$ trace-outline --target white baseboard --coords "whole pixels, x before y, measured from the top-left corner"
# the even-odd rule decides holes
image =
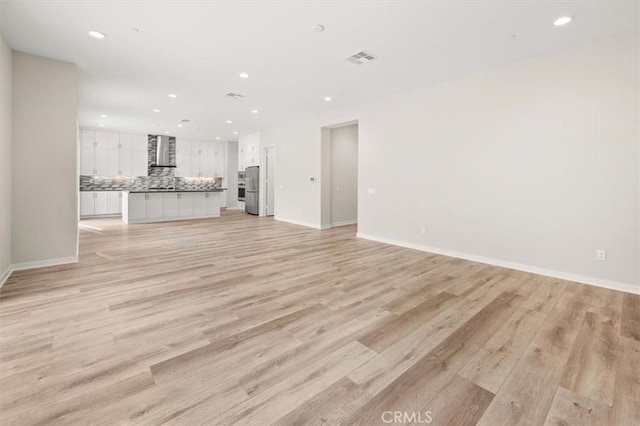
[[[285,222],[293,224],[312,228],[317,229],[323,229],[318,225],[300,221],[279,217],[274,217],[274,219],[278,221]]]
[[[216,215],[203,215],[195,216],[175,217],[152,219],[130,220],[127,221],[123,219],[126,224],[141,224],[154,223],[176,221],[197,220],[201,219],[205,219],[216,218],[220,217],[219,213]]]
[[[534,266],[480,256],[427,246],[394,240],[361,233],[357,233],[357,237],[369,240],[403,247],[467,260],[521,271],[566,280],[634,294],[640,294],[640,285],[635,285],[606,280],[542,268]]]
[[[13,268],[10,264],[5,271],[0,275],[0,289],[8,279],[13,271]]]
[[[328,227],[337,227],[346,226],[350,225],[357,224],[357,220],[349,220],[351,221],[346,221],[333,223]]]
[[[79,257],[75,256],[73,257],[62,258],[54,259],[50,259],[38,261],[29,262],[14,264],[12,266],[13,271],[23,270],[30,269],[53,266],[66,264],[77,263]]]

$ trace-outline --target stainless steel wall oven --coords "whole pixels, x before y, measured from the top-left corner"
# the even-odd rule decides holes
[[[238,201],[240,201],[244,202],[245,200],[245,171],[238,171]]]

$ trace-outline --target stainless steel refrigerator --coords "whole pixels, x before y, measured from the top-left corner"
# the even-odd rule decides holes
[[[245,212],[250,214],[257,215],[259,214],[258,206],[259,200],[259,165],[245,168]]]

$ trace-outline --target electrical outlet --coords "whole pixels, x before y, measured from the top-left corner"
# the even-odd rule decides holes
[[[606,259],[606,251],[601,249],[597,249],[599,250],[596,250],[596,259],[601,261],[605,261]]]
[[[424,235],[426,235],[426,226],[422,226],[421,229],[421,233]]]

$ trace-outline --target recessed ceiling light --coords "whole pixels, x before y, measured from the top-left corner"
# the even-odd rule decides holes
[[[168,131],[163,132],[166,134],[167,134],[171,133]]]
[[[250,111],[254,114],[256,114],[260,111],[254,109],[255,110]]]
[[[92,30],[91,30],[87,32],[90,36],[98,39],[102,39],[106,38],[106,35],[103,33],[98,31]]]
[[[317,24],[311,27],[314,32],[322,32],[326,29],[325,28],[323,25]]]
[[[183,127],[183,125],[182,124],[178,124],[177,127]]]
[[[555,26],[562,26],[567,24],[571,22],[574,18],[573,16],[563,16],[565,17],[561,17],[555,20],[553,24]]]
[[[104,124],[98,124],[99,127],[104,127]]]
[[[236,135],[239,133],[236,131],[234,131],[233,134]]]
[[[332,98],[327,96],[327,97],[324,98],[324,100],[328,102],[332,100]]]
[[[108,118],[108,115],[104,114],[102,114],[101,117],[104,118]]]
[[[245,79],[249,78],[249,74],[245,72],[243,72],[239,74],[240,77]]]
[[[220,140],[221,138],[218,136],[216,136],[216,140]]]
[[[177,98],[177,95],[172,93],[168,95],[168,97],[173,98]]]
[[[140,31],[138,28],[133,27],[131,28],[132,30],[133,31],[137,33],[141,32]]]
[[[153,112],[159,113],[161,111],[158,109],[153,109]]]
[[[232,122],[232,120],[226,120],[227,125],[228,124],[231,124]]]

